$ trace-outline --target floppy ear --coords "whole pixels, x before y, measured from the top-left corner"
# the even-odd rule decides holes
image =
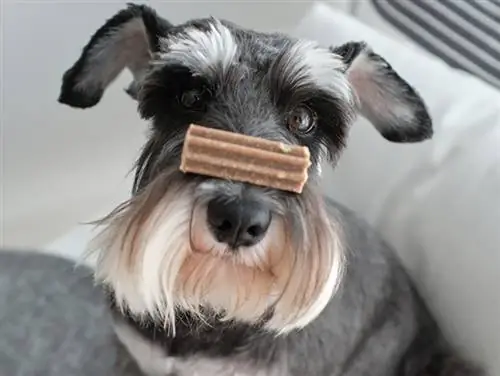
[[[137,89],[137,85],[146,70],[154,52],[158,51],[158,41],[160,37],[165,36],[172,25],[167,21],[159,17],[153,9],[143,5],[128,4],[127,8],[122,10],[109,19],[98,29],[84,48],[79,58],[71,68],[63,75],[61,91],[58,101],[71,107],[88,108],[96,105],[101,99],[106,88],[127,67],[133,75],[134,80],[126,91],[135,99]]]
[[[373,124],[383,137],[392,142],[419,142],[431,138],[433,134],[432,121],[423,100],[417,92],[393,70],[390,64],[380,56],[376,54],[363,42],[350,42],[336,48],[331,48],[332,52],[340,56],[344,61],[347,67],[346,73],[349,81],[355,92],[359,102],[359,112]]]

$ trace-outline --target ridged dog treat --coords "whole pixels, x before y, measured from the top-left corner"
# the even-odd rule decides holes
[[[191,124],[189,128],[185,139],[182,153],[180,171],[187,173],[193,173],[231,180],[239,181],[253,184],[297,193],[301,193],[308,178],[308,169],[311,163],[309,149],[303,146],[287,145],[282,143],[236,133]]]

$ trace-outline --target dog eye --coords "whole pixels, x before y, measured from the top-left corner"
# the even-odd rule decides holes
[[[180,101],[183,106],[190,109],[200,107],[201,103],[202,105],[203,94],[200,90],[191,90],[184,92],[181,96]]]
[[[287,125],[290,130],[294,132],[303,134],[307,134],[314,130],[316,126],[317,119],[316,115],[313,111],[306,107],[302,106],[295,109],[289,115],[287,119]]]

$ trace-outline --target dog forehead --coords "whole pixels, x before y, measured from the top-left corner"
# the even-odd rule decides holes
[[[230,67],[241,64],[257,69],[267,69],[270,63],[286,51],[288,51],[289,66],[295,66],[296,70],[316,70],[323,65],[325,69],[337,69],[342,65],[341,60],[337,58],[326,49],[322,49],[315,42],[296,39],[282,33],[265,33],[243,28],[231,22],[214,18],[207,18],[190,21],[175,27],[170,34],[160,40],[161,53],[159,55],[159,64],[166,61],[178,63],[187,66],[195,72],[202,74],[209,72],[218,74],[227,72]]]
[[[249,29],[245,29],[231,22],[214,18],[207,18],[190,21],[176,27],[165,37],[160,40],[160,46],[159,63],[166,61],[176,62],[187,66],[195,71],[225,71],[234,64],[243,63],[258,66],[278,53],[280,48],[290,41],[289,37],[280,34],[260,33]]]

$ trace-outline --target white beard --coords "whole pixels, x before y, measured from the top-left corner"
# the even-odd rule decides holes
[[[92,244],[92,249],[98,252],[96,276],[98,280],[111,287],[118,307],[140,317],[146,315],[163,324],[175,335],[175,313],[177,308],[201,315],[200,308],[207,307],[221,315],[221,319],[233,319],[250,323],[258,322],[272,308],[274,313],[265,326],[272,331],[284,332],[305,326],[319,315],[333,295],[341,277],[343,259],[339,234],[323,210],[317,214],[319,219],[307,232],[303,244],[291,244],[284,221],[279,218],[273,219],[267,234],[258,245],[232,252],[225,252],[225,247],[213,239],[206,225],[204,206],[195,206],[192,188],[172,186],[154,205],[148,195],[155,196],[147,191],[107,219],[108,223]]]

